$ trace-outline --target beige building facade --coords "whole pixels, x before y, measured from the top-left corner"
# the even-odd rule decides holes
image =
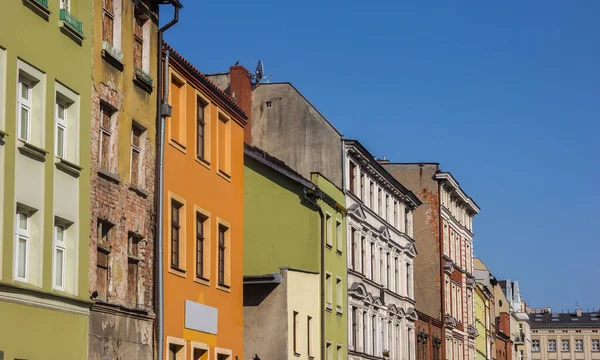
[[[532,347],[531,352],[532,360],[600,360],[600,309],[593,312],[584,312],[580,309],[565,313],[553,313],[549,307],[542,309],[531,309],[529,315],[531,327],[531,337]]]

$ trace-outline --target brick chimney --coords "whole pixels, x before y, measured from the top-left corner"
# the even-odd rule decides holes
[[[231,67],[230,68],[230,95],[236,100],[236,104],[245,112],[248,118],[244,133],[244,139],[246,143],[250,145],[252,144],[251,133],[251,129],[252,125],[251,121],[252,105],[252,77],[249,71],[244,67],[240,65],[236,65]]]
[[[510,336],[510,315],[506,312],[501,312],[499,318],[498,330],[508,336]]]

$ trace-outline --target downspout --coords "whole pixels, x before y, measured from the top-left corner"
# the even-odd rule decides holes
[[[317,188],[313,192],[309,192],[310,189],[304,188],[304,195],[306,200],[316,207],[319,213],[321,221],[320,232],[320,296],[321,300],[320,305],[320,309],[321,343],[321,347],[320,351],[321,355],[321,359],[325,359],[325,310],[325,255],[324,257],[325,249],[325,215],[320,205],[310,196],[318,197],[318,194],[321,190]]]
[[[164,280],[163,237],[164,227],[163,223],[164,213],[164,149],[165,127],[166,116],[170,115],[170,110],[168,106],[168,86],[162,83],[168,78],[168,70],[169,52],[166,53],[164,67],[165,74],[164,79],[161,75],[161,71],[163,46],[163,33],[178,22],[180,6],[174,4],[175,6],[173,19],[158,30],[158,68],[157,75],[158,79],[157,113],[157,123],[160,133],[158,147],[158,187],[156,188],[157,206],[157,240],[155,249],[156,269],[155,267],[156,295],[156,311],[157,324],[156,328],[157,344],[157,360],[164,360]],[[164,97],[161,102],[161,97],[164,86],[165,92]]]

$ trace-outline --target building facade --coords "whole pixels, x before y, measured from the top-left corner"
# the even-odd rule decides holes
[[[348,294],[348,305],[349,321],[348,325],[349,359],[371,359],[375,358],[416,359],[416,334],[415,323],[417,319],[414,296],[414,260],[416,253],[413,236],[413,212],[421,203],[418,198],[384,170],[368,151],[356,140],[344,140],[344,156],[346,205],[348,212],[347,260],[349,289]]]
[[[0,328],[0,358],[13,359],[57,358],[66,359],[86,359],[90,300],[88,290],[90,177],[90,134],[91,60],[92,6],[88,1],[28,0],[9,0],[2,2],[0,14],[0,312],[3,324],[11,324]]]
[[[526,302],[521,298],[520,287],[518,281],[504,280],[500,280],[499,284],[507,298],[509,305],[511,317],[511,338],[513,342],[513,352],[512,357],[516,360],[531,360],[531,338],[529,317],[526,311]]]
[[[493,304],[493,298],[487,288],[478,283],[475,288],[474,296],[475,296],[474,302],[475,324],[478,336],[476,338],[476,360],[484,360],[493,359],[491,345],[492,345],[491,336],[492,332],[491,325],[493,320],[495,320],[491,313],[491,309],[490,305]]]
[[[256,354],[262,358],[298,358],[345,359],[347,355],[346,330],[347,319],[346,278],[346,251],[345,234],[346,221],[342,191],[320,174],[314,172],[309,180],[278,159],[255,147],[247,146],[246,151],[245,218],[245,230],[246,238],[244,262],[245,296],[245,323],[246,359]],[[291,301],[290,296],[298,289],[291,281],[300,281],[299,287],[308,287],[314,290],[315,280],[319,291],[302,295],[303,302]],[[257,286],[257,279],[273,278],[273,273],[287,279],[285,286],[274,279],[269,280],[275,290],[265,291],[264,287]],[[274,322],[262,316],[272,312],[280,313],[274,318],[287,318],[288,322]],[[317,298],[317,307],[307,305],[313,304]],[[308,299],[310,294],[316,298]]]
[[[157,42],[158,10],[155,1],[93,0],[94,27],[93,32],[93,71],[91,155],[90,252],[89,280],[91,297],[94,301],[90,318],[89,359],[118,358],[135,354],[140,359],[152,359],[154,355],[153,335],[154,331],[153,285],[154,279],[155,172],[156,96],[153,79],[157,73]]]
[[[423,359],[435,358],[444,356],[435,352],[444,351],[447,360],[475,360],[475,340],[477,333],[475,328],[473,294],[475,283],[473,275],[473,218],[480,210],[476,203],[462,190],[458,183],[450,173],[441,171],[436,163],[405,164],[382,161],[383,167],[410,190],[414,192],[423,203],[415,212],[413,226],[419,254],[415,259],[415,278],[420,279],[415,285],[415,297],[417,310],[440,322],[444,321],[444,337],[442,347],[435,349],[431,343],[429,350],[430,357],[423,357]],[[428,333],[429,338],[433,338],[434,333]]]
[[[164,279],[165,351],[168,359],[206,359],[229,360],[243,357],[243,297],[244,207],[244,130],[247,118],[243,110],[236,105],[231,98],[216,87],[192,65],[168,45],[163,44],[170,56],[167,82],[169,91],[168,100],[172,108],[171,116],[167,119],[164,156],[164,245]]]
[[[537,360],[563,359],[592,360],[600,359],[600,310],[584,312],[579,308],[572,312],[560,313],[553,313],[549,307],[540,309],[532,309],[529,314],[531,327],[532,359]]]

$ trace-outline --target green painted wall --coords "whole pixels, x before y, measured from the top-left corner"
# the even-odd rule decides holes
[[[320,261],[318,249],[320,240],[319,224],[320,218],[316,209],[304,200],[303,186],[247,156],[245,158],[244,189],[244,275],[258,275],[279,272],[279,267],[289,267],[297,269],[318,272],[320,267]]]
[[[333,302],[332,311],[325,311],[325,341],[331,341],[333,348],[333,358],[337,358],[337,346],[342,344],[343,359],[347,358],[347,313],[348,309],[347,302],[347,289],[346,222],[346,218],[342,209],[332,207],[329,202],[319,200],[318,202],[324,212],[330,214],[333,220],[332,247],[325,247],[325,271],[331,273],[333,278],[332,285]],[[345,200],[343,192],[321,174],[313,173],[310,180],[324,193],[343,206]],[[341,246],[340,252],[336,241],[335,228],[336,224],[335,219],[341,222]],[[342,282],[342,287],[341,302],[338,302],[336,290],[336,278],[340,278]],[[341,311],[341,315],[337,310],[338,305]]]
[[[88,316],[44,308],[50,300],[60,302],[71,297],[71,305],[81,310],[87,307],[88,294],[89,240],[89,172],[91,99],[91,44],[92,6],[90,0],[71,0],[71,13],[83,23],[84,40],[80,46],[60,30],[59,0],[48,0],[49,18],[45,19],[25,5],[28,0],[2,0],[0,14],[0,47],[6,51],[6,67],[0,66],[0,72],[6,75],[6,83],[0,94],[5,96],[5,107],[0,109],[0,130],[7,133],[0,151],[4,153],[4,169],[0,169],[0,174],[4,179],[2,191],[4,195],[0,241],[2,248],[2,274],[0,278],[0,294],[8,290],[39,302],[40,308],[16,303],[0,302],[1,321],[12,326],[0,328],[0,350],[5,352],[5,359],[20,358],[84,359],[87,355]],[[15,212],[15,163],[17,154],[16,133],[16,115],[17,59],[26,62],[44,73],[46,78],[45,99],[44,148],[48,153],[43,164],[44,172],[44,207],[42,288],[13,283],[12,277]],[[79,147],[79,166],[83,167],[79,179],[79,211],[77,296],[73,297],[53,290],[51,285],[53,228],[54,224],[53,205],[55,200],[53,196],[55,163],[54,149],[54,105],[55,81],[59,81],[79,95],[80,102]],[[21,288],[31,288],[25,293]]]

